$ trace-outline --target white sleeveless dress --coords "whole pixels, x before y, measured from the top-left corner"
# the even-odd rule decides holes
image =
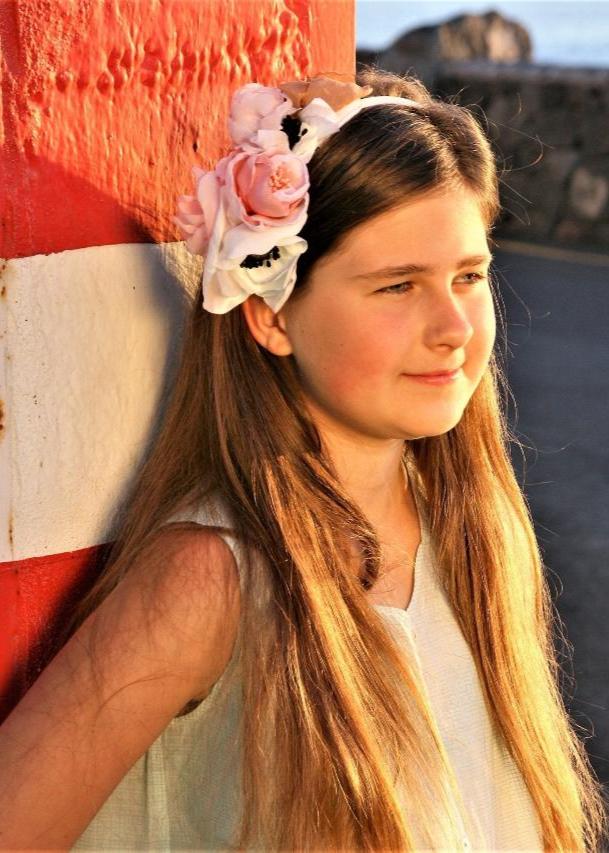
[[[526,786],[502,739],[495,732],[485,704],[475,664],[436,573],[434,547],[422,498],[414,489],[422,536],[415,560],[413,594],[407,609],[374,604],[400,641],[408,644],[421,674],[436,721],[468,809],[470,825],[463,828],[463,850],[504,851],[543,851],[540,825]],[[238,723],[242,709],[239,670],[235,653],[212,692],[189,713],[175,718],[120,782],[72,849],[126,851],[229,850],[241,805],[239,786],[240,758]],[[202,525],[219,524],[231,529],[230,515],[218,500],[196,510],[173,515],[166,521],[194,521]],[[232,550],[239,568],[243,559],[240,542],[228,531],[221,536]]]

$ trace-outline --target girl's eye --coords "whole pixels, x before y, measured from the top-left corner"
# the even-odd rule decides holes
[[[410,285],[410,282],[403,282],[401,283],[383,288],[377,292],[398,293],[404,293],[405,291],[397,288],[403,288],[408,285]],[[475,272],[467,274],[463,277],[474,276],[473,281],[468,282],[472,285],[476,284],[479,280],[484,280],[488,277]]]
[[[403,293],[404,291],[400,289],[399,291],[394,288],[402,288],[409,284],[409,282],[403,282],[398,284],[383,288],[378,292],[397,293]]]

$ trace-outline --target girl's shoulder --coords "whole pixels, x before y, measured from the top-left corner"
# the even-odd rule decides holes
[[[238,585],[233,582],[232,560],[225,545],[206,531],[173,529],[154,539],[135,560],[126,574],[47,666],[0,729],[0,751],[3,756],[3,775],[13,781],[19,797],[0,806],[4,836],[10,847],[31,848],[31,843],[44,837],[45,847],[69,847],[77,840],[126,773],[163,733],[186,702],[209,691],[222,675],[232,650],[232,636],[236,631],[239,606]],[[45,804],[32,812],[31,803]],[[85,791],[80,779],[88,779]]]
[[[163,519],[162,526],[173,522],[192,521],[204,526],[225,526],[232,529],[232,517],[227,504],[218,491],[214,490],[206,494],[203,498],[191,499],[189,503],[179,506]]]
[[[236,533],[233,515],[225,499],[218,491],[214,490],[202,498],[197,499],[186,505],[177,508],[164,518],[158,528],[162,529],[187,523],[194,524],[207,529],[209,534],[214,534],[226,544],[231,551],[240,581],[244,578],[245,555],[243,544]]]
[[[205,497],[173,511],[165,517],[158,530],[178,530],[183,524],[196,525],[218,543],[223,542],[230,553],[225,554],[223,574],[229,577],[231,592],[226,594],[225,599],[229,604],[223,637],[224,645],[220,654],[213,655],[220,667],[213,682],[205,681],[200,689],[193,694],[190,700],[173,720],[173,728],[183,720],[190,722],[201,714],[206,714],[214,698],[220,694],[222,689],[227,682],[236,662],[240,636],[240,590],[243,586],[244,564],[244,554],[239,538],[235,535],[233,517],[226,502],[219,493],[214,491]],[[227,565],[227,558],[230,563],[230,571]],[[206,574],[210,570],[202,567]],[[221,564],[215,569],[222,568]]]

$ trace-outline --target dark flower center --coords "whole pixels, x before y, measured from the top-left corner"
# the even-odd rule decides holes
[[[278,246],[273,246],[269,252],[261,255],[250,254],[240,263],[240,267],[247,268],[253,268],[263,266],[266,261],[266,266],[270,268],[272,260],[276,260],[280,258],[280,252]]]
[[[302,124],[300,119],[291,115],[287,115],[282,119],[281,129],[287,134],[290,149],[292,149],[299,140],[308,130],[307,128],[301,129]]]

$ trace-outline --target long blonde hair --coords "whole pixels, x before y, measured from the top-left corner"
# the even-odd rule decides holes
[[[119,532],[102,573],[74,613],[66,633],[70,634],[118,583],[159,525],[175,511],[216,491],[233,511],[236,535],[248,546],[241,610],[243,693],[243,815],[236,846],[275,850],[414,849],[416,843],[459,850],[463,832],[453,803],[463,808],[442,741],[415,670],[365,595],[381,572],[380,546],[373,528],[346,493],[306,407],[292,356],[279,358],[255,342],[239,309],[220,316],[204,311],[200,286],[193,299],[172,394],[160,430],[122,512]],[[521,772],[538,816],[546,850],[596,850],[607,825],[600,787],[563,704],[558,686],[559,668],[552,640],[555,617],[530,514],[510,461],[505,406],[507,383],[494,354],[459,423],[445,434],[403,444],[425,501],[441,578],[478,670],[491,717]],[[490,143],[474,115],[463,106],[433,98],[418,78],[385,73],[369,65],[358,72],[357,83],[373,86],[373,93],[398,95],[419,101],[419,108],[381,105],[363,110],[318,148],[309,164],[311,181],[309,215],[303,234],[310,247],[299,260],[295,299],[305,292],[313,265],[359,223],[436,188],[462,185],[476,195],[490,232],[500,210],[497,167]],[[362,555],[359,579],[350,564],[354,539]]]

